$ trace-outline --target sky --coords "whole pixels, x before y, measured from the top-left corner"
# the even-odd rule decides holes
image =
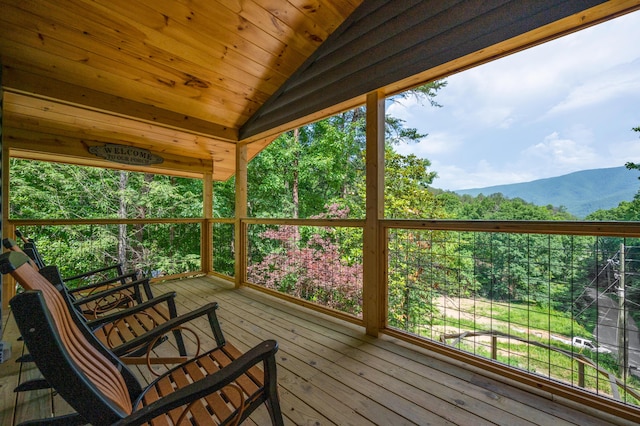
[[[387,105],[387,114],[405,120],[405,127],[413,127],[429,135],[417,143],[403,144],[395,148],[402,154],[413,154],[431,161],[431,169],[439,174],[431,186],[448,190],[465,189],[523,182],[562,175],[581,170],[623,166],[627,161],[640,162],[640,133],[631,130],[640,125],[640,12],[635,12],[446,78],[448,85],[437,94],[436,101],[443,106],[435,109],[426,102],[422,106],[413,97]]]

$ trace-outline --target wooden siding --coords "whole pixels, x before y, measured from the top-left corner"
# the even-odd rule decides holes
[[[389,337],[373,338],[366,336],[362,328],[273,298],[245,287],[235,291],[231,284],[212,278],[191,278],[153,286],[157,295],[170,290],[178,291],[178,310],[185,312],[212,300],[221,303],[218,313],[225,336],[243,351],[264,339],[273,338],[279,341],[278,368],[280,392],[286,425],[392,425],[569,425],[592,426],[606,424],[628,425],[633,423],[584,407],[571,407],[554,400],[553,396],[533,389],[528,390],[506,384],[457,362],[449,362],[445,358]],[[54,410],[56,414],[69,413],[70,407],[49,391],[28,392],[17,396],[10,391],[18,382],[19,365],[10,361],[0,366],[0,424],[11,425],[16,421],[40,418]],[[266,409],[260,408],[245,424],[268,425]],[[21,343],[16,341],[16,327],[10,323],[11,334],[4,335],[14,344],[14,356],[19,354]],[[205,346],[211,343],[204,320],[196,323]],[[145,366],[138,366],[135,371],[142,381],[152,380],[153,376]],[[28,363],[24,367],[21,380],[38,375]],[[171,350],[163,344],[161,350]],[[153,366],[159,371],[163,366]]]

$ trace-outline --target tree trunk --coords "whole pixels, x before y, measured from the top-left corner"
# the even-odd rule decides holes
[[[120,171],[120,176],[118,190],[119,188],[119,199],[118,218],[122,219],[126,219],[127,215],[127,207],[125,193],[128,181],[128,172],[124,171]],[[127,241],[126,232],[127,228],[126,224],[120,224],[118,227],[118,262],[124,265],[126,261]]]
[[[134,255],[136,262],[142,270],[147,265],[148,255],[143,245],[145,224],[134,224],[135,233],[134,233],[137,244],[137,248]],[[144,173],[143,183],[140,189],[140,197],[143,201],[146,199],[150,191],[150,185],[154,178],[154,175],[149,173]],[[146,219],[147,207],[143,204],[137,206],[137,212],[136,219]],[[146,271],[147,274],[150,271]]]
[[[292,196],[293,209],[292,216],[296,220],[299,216],[299,169],[298,171],[300,151],[299,146],[299,130],[297,127],[294,131],[294,148],[293,171]]]

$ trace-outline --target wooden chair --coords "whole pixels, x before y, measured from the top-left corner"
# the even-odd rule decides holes
[[[140,278],[136,272],[124,273],[123,269],[121,264],[116,264],[62,279],[71,297],[75,299],[75,303],[87,315],[96,317],[113,309],[131,306],[142,301],[144,293],[147,299],[153,298],[148,279]],[[3,240],[3,244],[8,250],[23,251],[32,259],[32,265],[38,269],[43,269],[47,266],[33,239],[26,237],[17,229],[15,234],[24,242],[21,249],[14,240],[8,238]],[[97,294],[103,295],[99,298]]]
[[[125,272],[122,263],[116,263],[111,265],[92,270],[72,276],[64,277],[65,282],[70,283],[73,281],[80,280],[86,281],[94,283],[100,281],[116,278],[123,280],[138,277],[138,273],[134,271],[132,272]],[[44,259],[37,248],[35,241],[31,238],[27,238],[20,230],[16,229],[15,232],[17,238],[23,242],[25,248],[32,250],[32,253],[28,253],[34,262],[40,267],[46,266]],[[79,283],[73,286],[81,287],[83,285]]]
[[[277,387],[275,354],[278,344],[272,340],[265,341],[243,354],[227,342],[170,370],[144,388],[122,362],[101,344],[86,327],[79,326],[64,299],[29,263],[25,254],[10,252],[0,255],[0,272],[11,274],[20,284],[31,290],[15,296],[10,303],[16,322],[39,369],[55,390],[76,410],[78,414],[26,423],[24,425],[46,424],[71,425],[87,422],[95,426],[108,425],[175,424],[190,424],[237,425],[245,419],[261,404],[266,404],[273,425],[283,425]]]
[[[215,336],[220,338],[221,334],[215,316],[216,303],[210,303],[183,315],[178,315],[175,303],[175,292],[169,292],[123,309],[113,310],[96,318],[89,316],[79,307],[79,303],[100,299],[111,293],[134,286],[136,282],[127,283],[117,288],[102,291],[79,301],[70,294],[55,266],[49,266],[39,269],[31,257],[27,257],[13,240],[5,239],[2,244],[13,252],[24,256],[28,265],[45,277],[47,282],[59,292],[72,310],[82,314],[73,317],[85,324],[102,343],[127,364],[172,364],[184,362],[187,356],[187,350],[183,336],[183,331],[190,328],[186,324],[197,318],[206,316]],[[172,332],[178,351],[177,356],[153,356],[151,351],[167,340],[166,334]],[[16,391],[39,389],[46,384],[40,381],[29,382],[17,387]]]

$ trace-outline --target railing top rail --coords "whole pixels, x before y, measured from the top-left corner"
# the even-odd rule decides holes
[[[640,237],[640,222],[604,221],[545,221],[499,220],[492,221],[480,220],[438,220],[385,219],[380,221],[381,225],[386,228],[464,231],[487,232],[552,234],[575,235],[635,237]],[[14,226],[71,225],[96,224],[101,225],[117,224],[174,223],[200,223],[206,221],[217,223],[234,223],[235,219],[229,218],[151,218],[137,219],[107,218],[105,219],[10,219],[9,223]],[[319,226],[364,227],[365,221],[361,219],[297,219],[275,218],[241,218],[242,222],[249,224],[263,224],[305,226]]]
[[[152,224],[175,223],[201,223],[207,219],[201,218],[148,218],[140,219],[112,218],[99,219],[94,219],[10,219],[9,224],[16,226],[25,226],[64,225],[103,225],[126,224]]]
[[[212,223],[235,224],[236,219],[232,218],[209,218],[208,221]]]
[[[363,227],[366,222],[362,219],[296,219],[274,218],[242,218],[242,222],[249,224],[264,224],[283,225],[306,226],[328,226],[351,227]]]
[[[598,236],[640,237],[640,222],[625,222],[576,221],[522,221],[518,220],[504,221],[488,221],[480,220],[476,221],[458,220],[389,220],[381,220],[381,225],[386,228],[462,231],[489,232],[515,233],[556,234],[569,235]]]

